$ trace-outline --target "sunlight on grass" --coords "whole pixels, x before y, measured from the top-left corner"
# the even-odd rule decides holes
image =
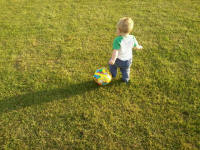
[[[0,149],[139,149],[188,149],[195,150],[200,149],[200,91],[200,39],[200,28],[199,24],[200,2],[192,0],[173,1],[169,0],[134,1],[94,0],[61,0],[57,1],[47,0],[29,0],[1,0],[0,5],[0,134]],[[98,67],[108,67],[108,63],[112,50],[112,41],[115,36],[116,24],[119,18],[125,16],[131,16],[135,23],[133,33],[145,50],[133,52],[133,64],[131,70],[131,85],[126,85],[120,82],[120,73],[108,86],[98,86],[92,79],[93,74]]]

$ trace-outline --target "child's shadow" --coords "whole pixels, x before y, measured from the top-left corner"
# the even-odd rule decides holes
[[[95,83],[94,82],[92,79],[91,81],[81,82],[83,83],[67,85],[57,89],[47,90],[40,91],[36,92],[32,92],[21,95],[10,97],[0,100],[0,114],[23,108],[34,105],[41,105],[41,104],[64,98],[69,98],[76,95],[80,95],[90,91],[98,89],[100,86]],[[105,86],[108,87],[112,86],[115,82]]]
[[[10,97],[0,100],[0,114],[11,111],[16,110],[27,107],[33,105],[38,105],[52,101],[57,100],[64,98],[68,98],[76,95],[80,95],[86,92],[99,88],[100,87],[96,84],[91,80],[92,81],[81,82],[83,83],[67,85],[57,89],[45,90],[36,92],[32,92],[21,95]]]

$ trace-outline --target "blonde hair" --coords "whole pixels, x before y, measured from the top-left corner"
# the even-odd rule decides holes
[[[117,28],[119,29],[120,33],[124,33],[125,34],[130,33],[133,29],[133,27],[134,23],[132,19],[128,17],[122,17],[124,18],[120,18],[119,22],[117,24]]]

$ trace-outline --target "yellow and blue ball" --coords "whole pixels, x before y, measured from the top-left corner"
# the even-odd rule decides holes
[[[105,68],[99,68],[101,69],[97,69],[96,72],[95,72],[93,77],[96,83],[100,85],[106,85],[110,83],[112,79],[112,77],[109,71]]]

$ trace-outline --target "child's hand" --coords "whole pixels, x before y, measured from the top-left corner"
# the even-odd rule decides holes
[[[144,48],[140,45],[136,46],[138,47],[134,47],[134,49],[138,50],[142,50]]]
[[[136,48],[140,50],[143,49],[143,46],[140,45]]]
[[[114,60],[110,59],[109,62],[110,65],[112,65],[116,62]]]

